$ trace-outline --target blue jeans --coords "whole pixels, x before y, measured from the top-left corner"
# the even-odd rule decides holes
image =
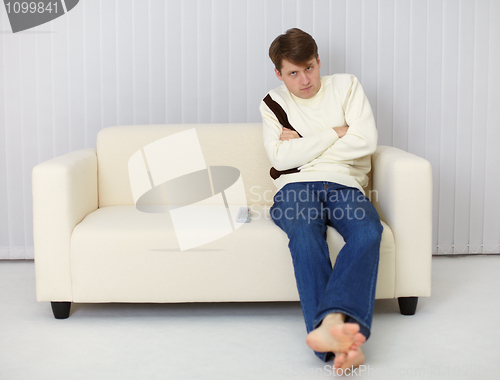
[[[368,339],[370,332],[373,313],[382,227],[377,211],[366,197],[358,189],[330,182],[298,182],[287,184],[276,193],[270,213],[273,220],[287,235],[302,309],[308,333],[319,326],[326,315],[337,311],[346,315],[346,322],[358,323],[362,334]],[[346,243],[340,252],[332,269],[326,238],[327,225],[336,229],[342,236]],[[315,353],[325,362],[333,358],[333,353]]]

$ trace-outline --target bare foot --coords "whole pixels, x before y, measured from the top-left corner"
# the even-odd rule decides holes
[[[356,349],[350,350],[346,353],[335,353],[334,366],[337,369],[342,369],[342,371],[348,371],[358,367],[365,362],[365,357],[362,352],[360,347],[356,347]]]
[[[326,316],[319,327],[309,333],[306,339],[306,342],[309,347],[315,351],[320,352],[331,352],[348,353],[349,350],[354,350],[360,346],[366,339],[359,331],[359,325],[355,323],[344,323],[344,315],[339,313],[333,313]]]

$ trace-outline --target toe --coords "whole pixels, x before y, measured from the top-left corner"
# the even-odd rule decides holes
[[[355,334],[354,339],[354,343],[358,345],[359,345],[363,344],[366,340],[366,337],[362,334],[358,332],[358,333]]]
[[[336,353],[335,356],[334,363],[334,367],[337,368],[341,368],[344,363],[346,359],[346,354],[342,353]]]
[[[354,335],[358,333],[359,333],[360,329],[358,324],[356,323],[347,323],[343,324],[343,331],[348,334]]]

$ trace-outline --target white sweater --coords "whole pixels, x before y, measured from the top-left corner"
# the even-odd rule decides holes
[[[336,74],[330,76],[322,77],[320,90],[310,99],[299,98],[289,92],[285,84],[269,92],[273,100],[280,104],[287,114],[289,122],[303,137],[280,142],[282,127],[274,114],[262,100],[260,106],[263,122],[263,134],[264,146],[271,163],[278,171],[299,167],[299,173],[281,175],[275,182],[278,189],[291,182],[318,181],[330,181],[357,188],[363,192],[368,183],[368,174],[371,167],[370,157],[376,150],[378,136],[372,111],[361,85],[355,76],[347,74]],[[340,139],[333,127],[349,126],[347,134]]]

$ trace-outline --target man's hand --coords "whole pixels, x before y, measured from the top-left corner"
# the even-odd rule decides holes
[[[299,136],[297,132],[292,130],[285,127],[283,127],[283,130],[281,136],[280,134],[280,139],[281,141],[285,141],[296,138],[299,138]]]
[[[333,128],[337,133],[340,139],[341,138],[347,133],[349,126],[345,126],[347,127],[333,127]]]

